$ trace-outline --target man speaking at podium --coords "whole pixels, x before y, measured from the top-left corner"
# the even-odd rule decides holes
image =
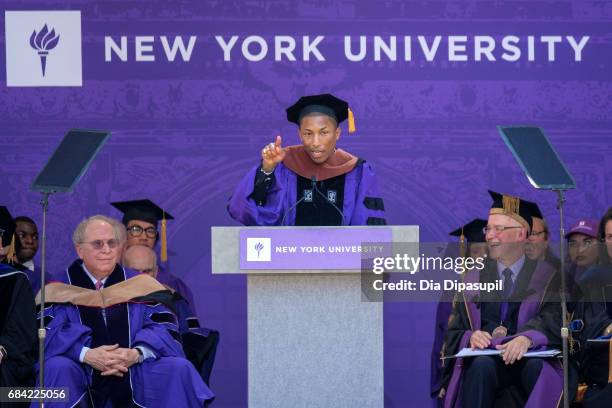
[[[277,135],[275,142],[266,145],[261,152],[261,163],[249,171],[238,185],[228,204],[228,211],[234,219],[247,226],[258,225],[264,226],[285,225],[311,226],[356,225],[385,225],[384,205],[379,193],[375,175],[371,165],[364,160],[336,147],[341,131],[339,124],[349,118],[349,133],[354,132],[354,119],[346,101],[341,100],[330,94],[304,96],[286,110],[288,120],[299,126],[298,134],[302,144],[282,148],[282,137]]]

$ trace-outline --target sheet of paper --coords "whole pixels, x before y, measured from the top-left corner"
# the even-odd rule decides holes
[[[501,350],[487,349],[479,349],[473,350],[470,348],[464,348],[458,353],[454,356],[448,358],[458,358],[473,357],[487,355],[501,355]],[[534,351],[525,353],[524,357],[533,357],[538,358],[554,357],[562,353],[556,349],[550,349],[552,350]]]
[[[596,338],[592,339],[588,339],[587,342],[590,343],[595,343],[599,344],[604,343],[609,343],[611,339],[609,338]]]

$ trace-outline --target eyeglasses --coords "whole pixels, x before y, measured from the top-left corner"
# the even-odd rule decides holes
[[[149,238],[156,238],[158,233],[156,229],[153,227],[149,227],[145,229],[138,225],[134,225],[132,226],[127,228],[128,233],[132,236],[134,237],[138,237],[142,235],[143,231],[144,231],[146,236]]]
[[[89,242],[82,242],[83,244],[87,244],[91,245],[94,250],[100,250],[104,248],[105,244],[111,249],[113,249],[119,246],[120,242],[119,240],[115,239],[110,239],[105,241],[103,240],[96,240]]]
[[[485,235],[492,231],[494,231],[498,234],[503,232],[508,229],[520,228],[524,228],[520,226],[509,226],[495,225],[493,226],[487,226],[483,228],[483,232]]]
[[[539,232],[533,231],[528,235],[531,237],[537,237],[542,234],[544,234],[548,231],[541,230],[543,231],[537,231]]]

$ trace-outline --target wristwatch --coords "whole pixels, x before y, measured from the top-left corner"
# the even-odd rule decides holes
[[[137,348],[135,349],[137,350],[139,354],[137,362],[139,364],[143,363],[144,359],[144,357],[141,349]]]

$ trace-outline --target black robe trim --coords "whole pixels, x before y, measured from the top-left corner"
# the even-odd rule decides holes
[[[0,344],[7,350],[7,355],[0,365],[0,387],[34,387],[34,373],[33,368],[36,356],[37,345],[36,330],[36,319],[34,299],[29,282],[25,274],[7,265],[0,265]],[[0,406],[5,406],[2,402]]]
[[[200,328],[200,324],[198,319],[199,318],[195,317],[186,318],[189,329],[193,329]]]
[[[386,220],[385,218],[375,217],[368,217],[366,221],[366,225],[387,225]]]
[[[104,308],[77,306],[82,323],[92,329],[92,342],[90,347],[94,348],[105,345],[119,344],[119,347],[130,348],[130,326],[128,305],[124,303]],[[109,401],[112,406],[136,407],[133,401],[133,392],[131,385],[130,376],[118,377],[111,376],[102,378],[99,371],[94,370],[90,394],[95,406],[105,406]],[[95,290],[95,285],[83,270],[82,260],[76,260],[68,269],[68,278],[71,285]],[[125,272],[120,265],[116,265],[114,270],[105,282],[104,287],[109,287],[126,279]],[[104,312],[106,316],[106,323],[104,319]]]
[[[274,172],[268,175],[264,174],[260,165],[256,173],[253,192],[251,193],[250,198],[256,202],[258,206],[264,206],[267,201],[268,190],[274,182],[275,178]]]
[[[168,333],[173,337],[173,339],[182,345],[182,339],[178,331],[175,331],[177,330],[167,328]]]
[[[372,210],[376,210],[383,211],[385,210],[384,205],[382,198],[376,197],[365,197],[363,202],[366,208]]]
[[[297,200],[304,198],[297,206],[295,226],[338,226],[343,224],[343,218],[341,214],[343,210],[345,182],[345,173],[338,176],[321,181],[315,182],[316,189],[313,188],[313,184],[311,180],[301,176],[297,175]]]
[[[176,315],[176,310],[173,299],[175,295],[169,290],[161,290],[159,291],[153,292],[147,295],[143,296],[136,297],[130,300],[136,303],[146,303],[148,306],[155,307],[160,304],[164,305],[164,306],[170,310]]]
[[[156,312],[151,315],[151,318],[154,322],[159,323],[166,323],[177,324],[175,315],[170,312]]]
[[[5,323],[11,306],[12,296],[14,289],[16,281],[14,277],[13,278],[13,273],[6,274],[0,275],[0,279],[3,279],[2,283],[0,286],[0,333],[4,332]],[[21,272],[15,272],[16,274]]]
[[[49,326],[54,319],[54,316],[48,315],[47,314],[44,318],[44,327],[48,329]],[[40,320],[39,318],[38,320]]]
[[[81,306],[77,306],[83,324],[89,327],[93,330],[91,347],[94,348],[104,345],[118,344],[122,347],[126,348],[130,348],[130,333],[128,308],[127,304],[118,304],[104,309]],[[95,285],[83,270],[82,261],[76,260],[68,269],[68,274],[71,285],[89,289],[95,290]],[[109,287],[115,284],[126,280],[125,273],[118,264],[115,269],[107,279],[104,286]],[[106,315],[106,324],[103,316],[104,312]]]

